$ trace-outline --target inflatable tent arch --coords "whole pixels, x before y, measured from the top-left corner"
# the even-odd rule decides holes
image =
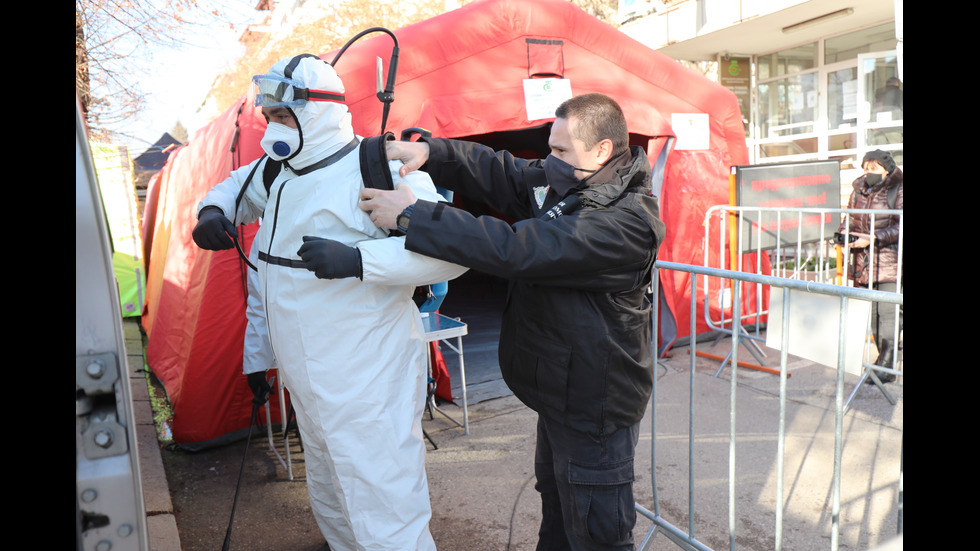
[[[536,77],[568,78],[574,95],[599,91],[616,99],[625,111],[633,143],[644,146],[653,161],[674,134],[668,121],[673,113],[708,113],[711,126],[708,149],[670,152],[659,202],[668,233],[658,258],[681,263],[702,264],[703,216],[709,206],[727,203],[729,167],[749,162],[737,99],[730,91],[635,41],[563,0],[484,0],[395,31],[401,51],[394,94],[386,129],[397,133],[412,127],[424,127],[436,137],[467,138],[512,150],[540,150],[546,143],[550,119],[527,120],[522,81]],[[266,122],[245,97],[197,133],[191,143],[174,152],[151,192],[156,199],[152,237],[144,325],[150,338],[146,356],[153,371],[164,383],[174,408],[173,439],[190,447],[217,442],[245,429],[249,421],[250,395],[241,370],[244,323],[244,268],[235,251],[209,252],[196,249],[191,239],[197,202],[232,169],[261,156],[259,144]],[[392,38],[380,33],[353,44],[337,62],[357,134],[365,136],[381,133],[382,108],[376,96],[376,59],[389,60]],[[679,330],[676,335],[661,337],[661,349],[687,333],[691,280],[683,273],[662,278],[664,312]],[[255,228],[245,231],[247,247]],[[701,319],[697,331],[707,328]],[[332,61],[334,53],[321,56]]]

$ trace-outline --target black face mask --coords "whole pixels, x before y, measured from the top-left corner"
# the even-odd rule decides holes
[[[549,155],[544,162],[544,167],[547,179],[550,187],[563,196],[566,192],[579,186],[583,180],[578,179],[575,175],[576,170],[592,174],[597,170],[592,170],[577,168],[553,155]]]
[[[883,181],[883,175],[876,173],[867,173],[866,176],[866,183],[869,187],[873,187],[877,185]]]

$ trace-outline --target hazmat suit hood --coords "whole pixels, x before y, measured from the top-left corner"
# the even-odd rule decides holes
[[[285,160],[286,164],[294,170],[301,170],[316,163],[342,148],[354,139],[351,116],[346,105],[338,101],[328,100],[307,100],[298,106],[289,108],[296,118],[300,135],[300,148]],[[344,95],[345,89],[342,81],[332,66],[318,57],[308,55],[291,57],[280,61],[272,66],[270,73],[294,80],[307,89]]]

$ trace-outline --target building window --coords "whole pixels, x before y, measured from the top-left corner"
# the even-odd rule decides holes
[[[896,46],[895,30],[894,21],[880,25],[825,39],[824,65],[828,65],[845,61],[853,61],[857,59],[858,55],[878,51],[894,50]]]
[[[868,148],[889,149],[901,165],[903,114],[903,83],[898,80],[894,22],[890,22],[757,57],[756,122],[752,151],[756,162],[840,159],[843,169],[854,168]]]
[[[811,72],[778,79],[759,86],[759,104],[761,145],[760,150],[766,157],[788,155],[817,153],[816,143],[813,139],[818,112],[818,94],[816,73]]]
[[[817,42],[799,46],[786,50],[765,55],[759,57],[758,65],[759,69],[759,79],[764,80],[801,72],[816,68],[818,60]]]

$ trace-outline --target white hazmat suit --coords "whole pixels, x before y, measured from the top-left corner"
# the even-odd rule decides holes
[[[420,313],[411,299],[415,286],[455,279],[465,268],[405,251],[403,237],[387,237],[358,206],[362,181],[357,147],[343,154],[355,140],[346,106],[335,102],[310,101],[293,108],[302,138],[300,152],[289,157],[267,194],[258,170],[236,211],[236,198],[253,165],[241,168],[211,190],[198,207],[217,206],[237,224],[264,218],[252,248],[258,250],[258,301],[250,303],[248,339],[267,339],[294,404],[304,447],[308,488],[315,517],[332,550],[429,550],[435,548],[428,527],[431,512],[424,463],[425,449],[421,427],[425,396],[427,350]],[[320,279],[304,267],[297,252],[306,236],[328,238],[360,250],[362,278]],[[308,88],[343,94],[343,85],[330,64],[307,56],[292,68],[291,77]],[[435,201],[441,200],[427,174],[415,172],[401,179],[396,161],[389,165],[395,183],[408,185],[417,197]],[[246,343],[246,352],[255,351],[260,359],[268,353],[261,340]],[[332,164],[307,172],[303,170],[336,153]],[[271,73],[282,74],[288,60],[275,65]]]

